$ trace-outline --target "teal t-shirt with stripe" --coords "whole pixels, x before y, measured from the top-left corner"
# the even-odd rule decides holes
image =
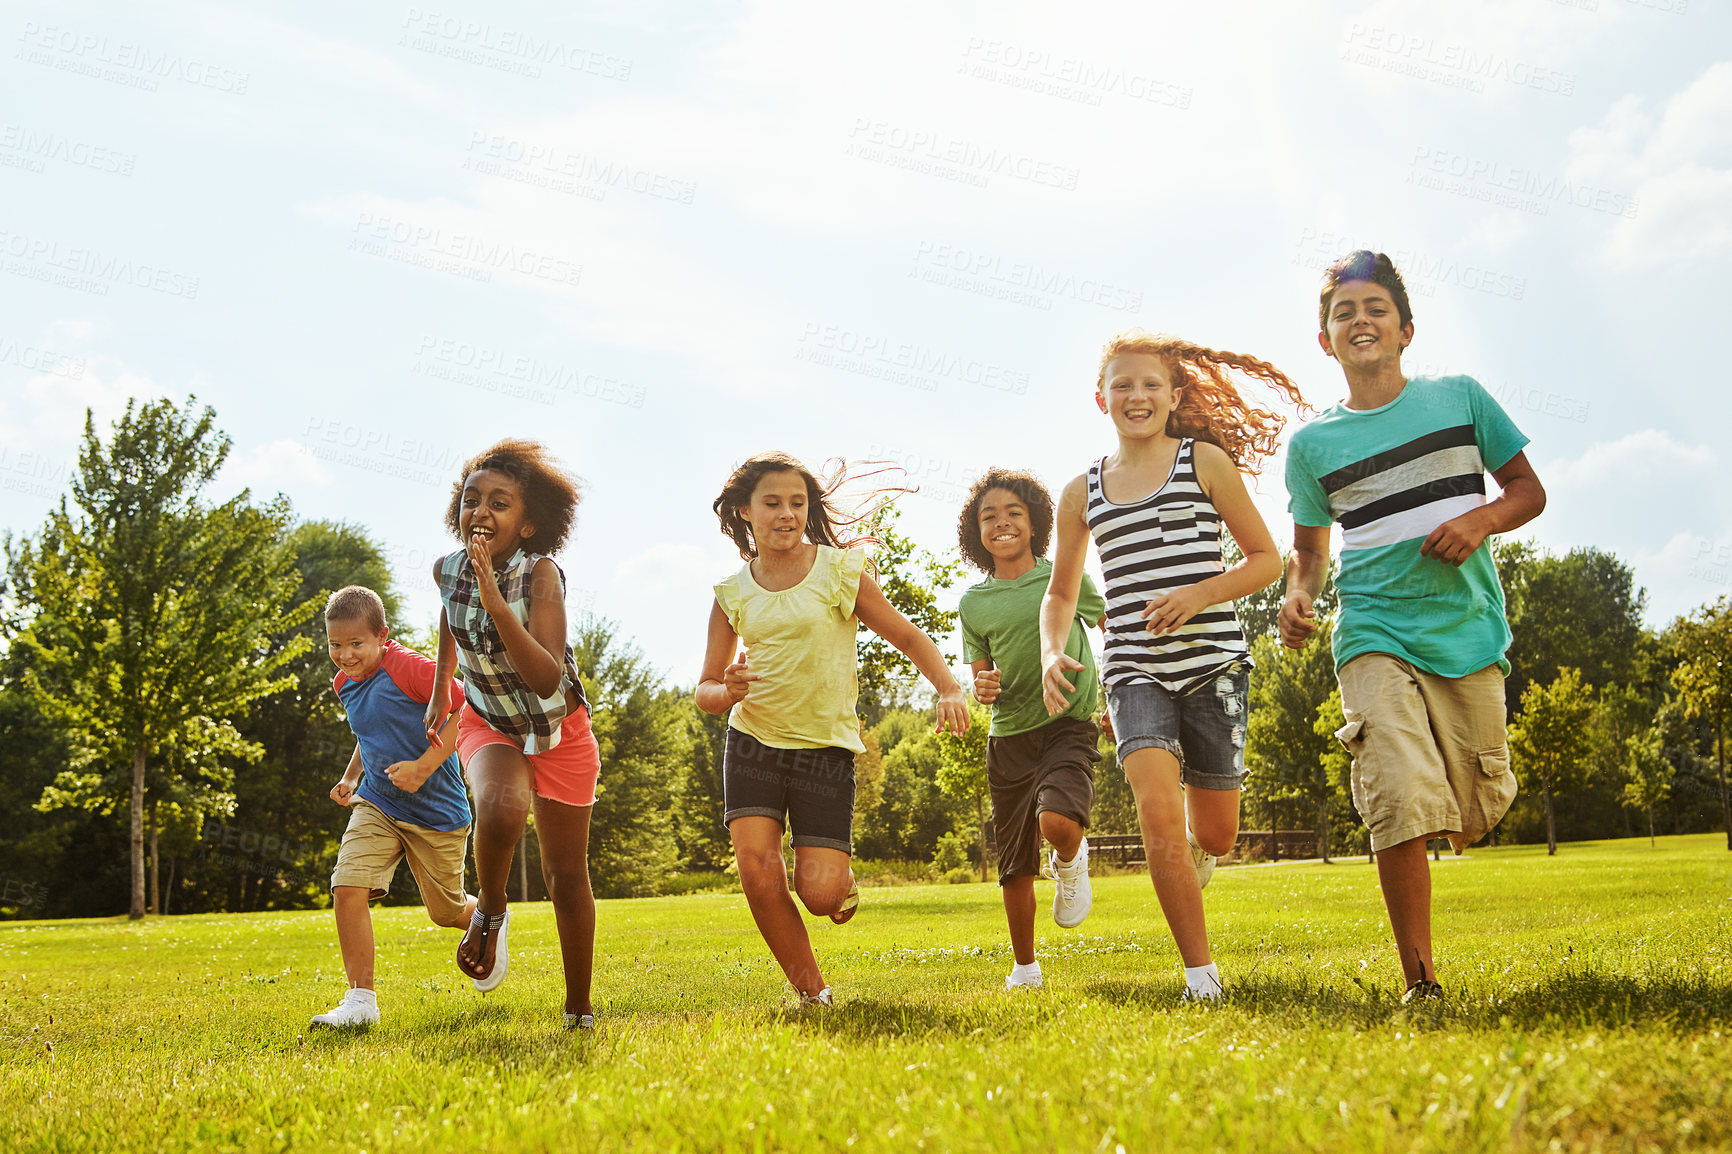
[[[1485,472],[1500,469],[1529,442],[1499,405],[1472,377],[1411,378],[1397,399],[1371,411],[1335,406],[1298,429],[1287,449],[1286,480],[1294,523],[1315,528],[1340,523],[1344,537],[1336,585],[1340,603],[1333,640],[1337,669],[1366,652],[1390,653],[1440,677],[1462,677],[1496,663],[1508,674],[1504,655],[1511,641],[1502,592],[1487,540],[1459,567],[1420,554],[1420,546],[1437,526],[1487,503]]]
[[[1031,731],[1061,717],[1091,719],[1098,703],[1098,669],[1084,628],[1097,624],[1105,611],[1105,601],[1088,575],[1082,573],[1076,610],[1065,652],[1086,667],[1072,676],[1077,688],[1065,713],[1049,718],[1043,700],[1039,619],[1041,603],[1049,584],[1052,565],[1047,558],[1038,558],[1030,571],[1019,577],[1005,580],[990,577],[964,591],[958,608],[966,662],[989,659],[1000,672],[1000,695],[994,705],[990,736],[1008,736]]]

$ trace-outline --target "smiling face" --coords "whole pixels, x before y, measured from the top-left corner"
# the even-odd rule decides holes
[[[460,536],[466,544],[478,538],[484,542],[494,563],[504,562],[524,541],[534,537],[535,527],[528,519],[522,488],[516,480],[499,470],[483,469],[466,477],[460,499],[459,526]]]
[[[1397,306],[1389,289],[1370,281],[1348,281],[1336,288],[1331,296],[1325,329],[1319,335],[1319,343],[1325,352],[1339,361],[1345,369],[1363,373],[1372,373],[1391,368],[1398,370],[1401,354],[1414,337],[1413,323],[1401,324]]]
[[[1097,399],[1101,411],[1111,417],[1120,436],[1128,439],[1164,435],[1170,415],[1182,398],[1183,390],[1174,386],[1165,360],[1152,353],[1123,353],[1108,362]]]
[[[750,503],[740,511],[750,528],[754,544],[759,555],[797,548],[803,542],[808,513],[809,494],[805,480],[797,471],[777,470],[762,475],[753,490]]]
[[[379,669],[390,630],[383,628],[374,633],[365,621],[358,619],[327,619],[327,632],[330,657],[336,667],[353,680],[362,680]]]
[[[977,514],[981,543],[1000,568],[1015,567],[1032,557],[1032,528],[1029,510],[1023,499],[1007,488],[991,488],[982,494]]]

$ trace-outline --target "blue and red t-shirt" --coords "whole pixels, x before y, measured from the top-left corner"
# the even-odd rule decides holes
[[[399,789],[383,773],[393,763],[418,760],[428,749],[424,713],[435,684],[436,664],[424,655],[388,639],[380,665],[374,672],[358,680],[339,671],[333,684],[360,748],[363,772],[356,794],[397,820],[440,831],[456,830],[471,825],[471,813],[457,755],[453,754],[413,793]],[[462,689],[452,679],[448,699],[455,709],[464,701]]]

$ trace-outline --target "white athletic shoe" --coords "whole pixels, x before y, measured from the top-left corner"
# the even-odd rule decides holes
[[[1050,868],[1057,883],[1054,898],[1052,912],[1055,923],[1062,928],[1074,928],[1085,920],[1092,906],[1092,888],[1088,874],[1088,845],[1085,837],[1081,842],[1074,858],[1068,863],[1059,861],[1056,849],[1049,851]]]
[[[1216,867],[1217,858],[1203,849],[1197,842],[1187,826],[1186,834],[1188,847],[1195,867],[1200,890],[1206,887]]]
[[[1218,1002],[1222,999],[1224,992],[1217,982],[1212,988],[1197,989],[1187,986],[1181,995],[1180,1000],[1181,1004],[1206,1004]]]
[[[337,1007],[311,1018],[310,1027],[326,1026],[336,1028],[370,1026],[378,1023],[379,1017],[376,997],[371,990],[349,989]]]
[[[563,1023],[566,1030],[574,1030],[593,1031],[595,1027],[595,1017],[594,1013],[584,1014],[564,1013]]]
[[[830,1008],[833,1004],[831,987],[827,986],[815,994],[800,994],[799,1003],[800,1008],[817,1007]]]
[[[1015,968],[1011,973],[1006,976],[1005,985],[1006,990],[1027,989],[1037,989],[1043,986],[1043,975],[1038,970],[1030,974],[1019,974]]]

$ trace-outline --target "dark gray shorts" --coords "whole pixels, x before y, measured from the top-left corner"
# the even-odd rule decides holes
[[[1160,748],[1172,754],[1181,762],[1181,782],[1188,787],[1215,790],[1240,790],[1247,775],[1244,760],[1247,719],[1249,669],[1237,662],[1208,676],[1179,696],[1154,683],[1108,685],[1107,698],[1121,765],[1129,754],[1144,748]]]
[[[731,726],[727,733],[723,763],[724,826],[741,816],[770,816],[792,832],[792,844],[832,848],[851,854],[851,827],[855,788],[853,751],[836,747],[812,748],[783,748],[770,746]]]
[[[1094,764],[1099,760],[1097,727],[1094,722],[1065,716],[1025,733],[988,739],[987,766],[999,860],[999,885],[1019,876],[1034,876],[1040,874],[1040,812],[1054,812],[1088,828],[1092,808]]]

